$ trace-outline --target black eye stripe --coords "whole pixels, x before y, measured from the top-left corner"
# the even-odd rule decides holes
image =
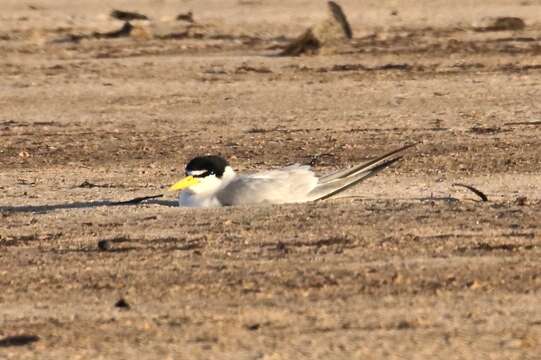
[[[196,175],[192,175],[193,177],[198,178],[202,178],[210,175],[213,174],[213,173],[209,171],[205,171],[204,173]]]

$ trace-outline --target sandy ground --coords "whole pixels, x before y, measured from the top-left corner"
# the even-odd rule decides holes
[[[324,1],[191,1],[15,1],[3,0],[0,30],[0,358],[11,359],[471,359],[539,359],[541,352],[541,123],[541,3],[537,1],[341,1],[355,33],[352,41],[314,56],[274,57],[281,46],[327,16]],[[311,161],[319,174],[352,165],[412,142],[420,142],[399,164],[350,191],[345,198],[310,204],[189,210],[174,207],[174,195],[138,206],[108,206],[108,202],[159,193],[182,175],[185,162],[197,154],[215,153],[225,155],[236,169],[248,171]],[[151,17],[153,30],[122,38],[69,40],[74,36],[117,30],[123,23],[108,16],[113,8],[139,11]],[[527,24],[525,31],[475,32],[470,25],[488,15],[520,16]],[[187,25],[172,21],[176,14],[192,10],[196,21],[187,36],[170,40],[160,35],[186,31]],[[453,183],[471,184],[488,195],[488,203]],[[108,240],[113,247],[107,251],[97,249],[100,240]],[[122,298],[130,307],[114,306]]]

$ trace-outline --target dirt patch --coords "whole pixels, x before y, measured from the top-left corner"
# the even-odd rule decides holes
[[[107,8],[97,1],[76,2],[7,3],[0,27],[0,166],[0,358],[234,358],[238,359],[369,358],[456,359],[460,358],[533,359],[541,352],[540,297],[541,128],[539,6],[533,2],[405,2],[360,5],[353,0],[339,1],[354,37],[328,51],[294,57],[273,56],[309,27],[326,21],[328,13],[325,3],[238,1],[181,5],[115,1]],[[296,163],[311,164],[319,174],[371,159],[400,146],[419,142],[399,163],[337,199],[311,204],[190,210],[176,208],[173,194],[160,199],[143,199],[164,192],[183,172],[184,163],[197,154],[222,154],[241,172]],[[110,34],[123,28],[123,22],[109,16],[114,8],[148,16],[120,37],[84,37],[74,41],[56,42],[70,35]],[[506,15],[521,18],[526,26],[519,30],[475,32],[472,26],[479,19]]]

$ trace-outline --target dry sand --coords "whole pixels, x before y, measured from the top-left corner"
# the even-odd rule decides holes
[[[3,1],[0,28],[0,359],[539,359],[541,355],[541,185],[541,4],[537,1],[340,1],[355,31],[352,43],[311,56],[281,58],[270,56],[288,41],[326,17],[325,2],[240,0],[230,1]],[[175,208],[173,196],[138,206],[104,206],[107,202],[160,193],[183,173],[183,164],[196,154],[217,153],[226,156],[237,170],[248,171],[314,160],[316,172],[323,173],[360,162],[410,142],[420,142],[399,164],[350,191],[347,198],[311,204],[190,210]],[[141,22],[131,37],[60,42],[74,35],[118,30],[123,23],[107,16],[113,8],[143,12],[154,20],[151,24]],[[523,31],[474,32],[470,25],[485,16],[520,16],[528,25]],[[179,36],[188,26],[171,20],[178,14],[192,9],[196,22],[185,36]],[[488,195],[488,203],[453,183],[472,184]],[[38,336],[38,341],[23,345],[12,342],[14,335]],[[110,251],[99,251],[99,240],[110,240]],[[122,297],[130,308],[114,307]],[[161,39],[162,34],[177,34],[178,39]]]

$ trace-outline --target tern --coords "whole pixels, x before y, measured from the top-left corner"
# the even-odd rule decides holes
[[[411,144],[392,151],[368,162],[319,177],[311,170],[309,166],[296,164],[279,169],[275,169],[249,174],[237,174],[225,159],[215,155],[194,157],[185,167],[186,177],[171,186],[168,191],[181,191],[178,200],[180,207],[217,207],[241,205],[270,204],[299,203],[323,200],[336,195],[378,173],[403,157],[398,154],[417,144]]]

